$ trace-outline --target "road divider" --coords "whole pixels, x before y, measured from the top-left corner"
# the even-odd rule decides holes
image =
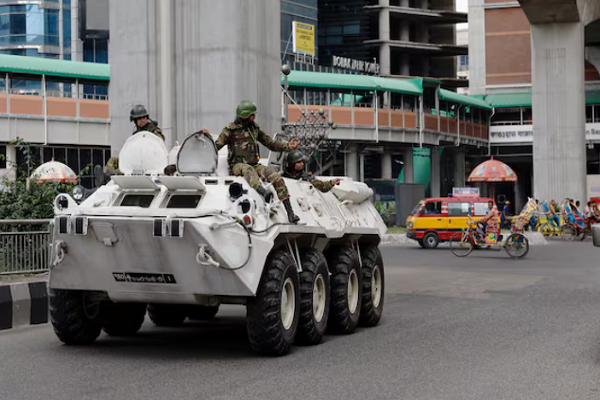
[[[0,331],[15,328],[21,326],[43,324],[48,323],[49,318],[48,299],[48,288],[47,281],[35,281],[33,282],[24,282],[5,284],[0,284]]]

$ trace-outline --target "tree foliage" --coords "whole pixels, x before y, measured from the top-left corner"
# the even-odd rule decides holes
[[[0,178],[0,220],[5,219],[49,219],[54,217],[53,202],[59,193],[69,193],[73,187],[73,184],[67,184],[56,182],[41,182],[37,183],[29,178],[29,173],[35,169],[35,160],[31,146],[19,139],[11,144],[16,146],[22,151],[25,161],[25,167],[21,169],[16,163],[11,163],[8,167],[16,171],[18,178],[15,180],[11,180],[4,176]]]

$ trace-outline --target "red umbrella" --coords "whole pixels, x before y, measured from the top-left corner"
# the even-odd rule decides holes
[[[517,176],[512,169],[501,161],[495,160],[492,158],[484,162],[479,165],[473,170],[468,179],[468,182],[517,182]]]
[[[494,160],[492,155],[492,158],[480,164],[473,170],[468,179],[468,182],[489,182],[493,183],[500,182],[516,182],[518,179],[514,171],[508,166],[502,162],[497,160]],[[492,198],[495,199],[495,186],[492,186]]]

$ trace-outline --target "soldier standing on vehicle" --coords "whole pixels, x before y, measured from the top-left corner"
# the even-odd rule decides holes
[[[165,138],[161,130],[158,126],[157,123],[149,119],[149,115],[146,109],[143,105],[138,104],[133,107],[130,113],[130,121],[134,122],[135,126],[134,134],[143,131],[148,131],[153,133],[157,136],[164,140]]]
[[[314,178],[311,173],[307,173],[304,169],[306,158],[299,150],[292,150],[287,157],[287,168],[283,175],[284,177],[299,180],[303,180],[309,182],[318,190],[322,192],[329,192],[334,186],[339,184],[341,180],[339,179],[335,179],[325,182]]]
[[[224,128],[215,143],[218,151],[227,144],[228,148],[228,155],[229,173],[235,176],[244,176],[247,181],[268,203],[273,194],[260,185],[261,178],[273,184],[279,198],[283,203],[287,212],[289,221],[293,223],[299,222],[299,217],[295,215],[289,200],[289,194],[281,175],[274,170],[258,163],[260,159],[258,142],[272,151],[285,152],[297,149],[299,142],[293,138],[289,143],[284,141],[275,141],[271,138],[254,122],[257,109],[254,103],[243,99],[238,105],[236,111],[236,120]]]
[[[143,105],[138,104],[133,107],[130,112],[130,121],[135,123],[134,134],[144,131],[148,131],[160,137],[164,142],[165,138],[157,124],[157,123],[151,120],[147,111]],[[104,169],[105,173],[112,175],[120,174],[118,163],[118,157],[111,157],[108,161]]]

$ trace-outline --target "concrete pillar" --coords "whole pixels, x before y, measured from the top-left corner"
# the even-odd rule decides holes
[[[360,174],[359,167],[359,162],[358,149],[356,144],[353,143],[348,146],[347,151],[345,154],[345,175],[357,181],[360,179],[359,172]]]
[[[385,152],[382,156],[381,160],[382,166],[381,164],[382,172],[382,179],[392,179],[392,158],[391,154]]]
[[[408,148],[403,151],[403,159],[404,165],[403,169],[404,173],[404,183],[414,183],[414,157],[412,148]]]
[[[233,121],[237,103],[243,99],[253,100],[258,107],[257,123],[271,136],[281,128],[280,113],[280,4],[269,0],[231,0],[225,1],[203,0],[110,0],[110,25],[111,39],[109,48],[111,64],[110,104],[111,124],[111,147],[113,155],[117,155],[124,142],[131,134],[133,127],[128,115],[133,104],[142,103],[172,141],[168,146],[178,140],[180,144],[185,137],[201,128],[208,128],[215,138],[227,123]],[[224,21],[232,29],[223,29]],[[166,126],[161,121],[170,121],[170,126]]]
[[[454,159],[454,179],[453,177],[455,187],[465,187],[465,153],[463,149],[458,149],[453,153]]]
[[[532,57],[533,148],[534,188],[534,196],[539,199],[562,199],[566,197],[587,200],[586,176],[585,115],[584,72],[584,25],[580,23],[551,24],[531,25]]]
[[[430,197],[439,197],[441,188],[441,169],[439,147],[435,146],[431,148],[430,159],[431,170],[430,189]]]
[[[79,17],[78,19],[79,11],[79,0],[70,0],[71,6],[71,61],[83,61],[83,43],[79,37]]]
[[[468,36],[469,58],[469,94],[485,94],[486,84],[486,63],[485,42],[486,38],[485,33],[485,0],[469,0],[468,17],[469,24],[468,25],[469,32]]]
[[[383,42],[380,46],[379,62],[381,68],[380,75],[385,76],[389,76],[391,73],[391,58],[389,42],[390,38],[390,14],[388,8],[381,8],[379,16],[379,39]],[[386,7],[389,6],[389,0],[379,0],[379,5]]]

